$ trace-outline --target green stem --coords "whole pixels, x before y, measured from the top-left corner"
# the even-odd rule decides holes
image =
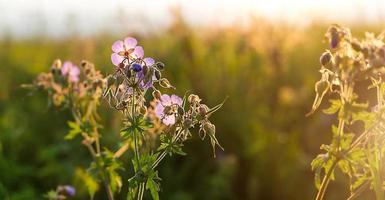
[[[338,129],[337,134],[338,140],[336,149],[338,153],[338,157],[336,157],[331,166],[326,173],[323,179],[316,197],[316,200],[323,200],[326,190],[330,181],[331,176],[334,170],[341,158],[339,154],[340,150],[340,141],[344,133],[345,121],[346,120],[342,117],[344,116],[339,116],[339,121],[337,131]],[[353,86],[352,86],[348,84],[341,86],[341,98],[342,108],[340,109],[343,109],[346,102],[350,102],[351,98],[353,94]]]
[[[153,164],[152,167],[152,169],[155,169],[159,163],[163,160],[167,153],[166,150],[163,150],[163,151],[157,158]],[[177,134],[174,135],[172,139],[172,142],[174,142],[178,140],[181,135],[183,131],[183,129],[179,129],[177,133]]]

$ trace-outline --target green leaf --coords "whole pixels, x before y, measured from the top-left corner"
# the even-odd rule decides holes
[[[97,180],[92,176],[87,173],[87,172],[80,168],[79,168],[75,171],[76,177],[77,177],[81,180],[88,190],[89,194],[91,197],[92,200],[94,196],[94,195],[99,189],[99,185]]]
[[[225,102],[228,98],[228,95],[221,103],[215,106],[208,111],[207,110],[207,114],[205,115],[209,115],[215,112],[221,108],[224,104]]]
[[[159,189],[159,185],[152,179],[148,179],[146,183],[146,188],[150,190],[151,195],[154,200],[159,200],[159,193],[158,195]]]
[[[50,200],[55,200],[59,198],[59,196],[56,191],[52,190],[48,191],[45,195],[44,193],[43,197]]]
[[[73,139],[76,136],[82,132],[80,126],[80,125],[75,122],[68,121],[68,124],[71,129],[68,134],[64,137],[64,139],[69,140]]]
[[[334,114],[338,112],[342,105],[340,100],[330,100],[331,106],[330,104],[329,108],[323,110],[324,113],[327,114]]]

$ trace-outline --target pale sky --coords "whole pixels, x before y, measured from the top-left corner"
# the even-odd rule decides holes
[[[179,6],[188,23],[199,26],[213,24],[223,26],[234,24],[246,24],[252,15],[265,17],[271,20],[285,21],[289,23],[297,23],[305,25],[313,20],[321,20],[328,23],[340,22],[353,23],[359,22],[366,23],[385,22],[385,0],[324,0],[320,1],[302,0],[202,0],[95,0],[0,0],[0,37],[7,34],[13,37],[22,38],[44,34],[50,37],[64,37],[73,33],[78,33],[85,36],[103,31],[118,33],[122,30],[140,32],[153,31],[168,25],[171,20],[170,7]]]

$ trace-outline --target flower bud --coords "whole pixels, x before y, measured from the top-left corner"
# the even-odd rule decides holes
[[[160,86],[164,87],[165,88],[174,88],[167,79],[164,78],[160,79],[160,83],[159,81]]]
[[[82,68],[87,67],[85,66],[89,63],[87,61],[83,60],[81,62],[81,67],[84,67]]]
[[[360,45],[359,41],[355,40],[351,42],[351,46],[354,50],[358,52],[362,50],[361,43]]]
[[[64,185],[66,186],[63,186],[64,191],[66,195],[71,197],[75,196],[76,192],[76,189],[72,186],[68,185]]]
[[[120,63],[119,64],[119,68],[121,68],[121,69],[125,67],[124,63],[122,62]]]
[[[207,113],[209,109],[208,108],[206,105],[202,104],[199,108],[199,114],[202,116],[206,116]]]
[[[163,70],[165,66],[164,63],[160,62],[157,62],[155,66],[160,70]]]
[[[183,122],[183,126],[187,129],[189,129],[192,125],[192,120],[190,118],[186,118]]]
[[[190,96],[189,94],[188,101],[190,104],[195,104],[200,103],[201,100],[198,95],[192,94]]]
[[[131,71],[130,66],[129,68],[128,66],[124,68],[124,72],[127,78],[131,78],[131,74],[132,76]]]
[[[321,55],[320,60],[321,65],[325,67],[329,66],[330,63],[332,63],[332,56],[330,52],[328,51],[325,52]]]
[[[51,68],[51,73],[54,74],[60,74],[61,70],[62,64],[60,59],[56,59],[53,63],[52,67]]]
[[[338,32],[332,32],[331,34],[330,43],[330,47],[333,49],[337,48],[339,44],[340,40]]]
[[[148,71],[148,66],[146,65],[144,65],[142,69],[143,74],[146,75],[147,75],[147,74],[149,70]]]
[[[60,59],[56,59],[53,63],[53,67],[56,69],[61,69],[62,65],[62,63]]]
[[[161,72],[157,70],[155,70],[155,76],[157,80],[160,80],[161,78]]]
[[[145,115],[147,112],[147,108],[143,105],[142,105],[139,110],[139,113],[143,115]]]
[[[184,109],[180,106],[178,106],[178,114],[183,115],[184,113]]]
[[[133,63],[131,66],[132,70],[136,72],[140,72],[142,70],[142,66],[138,63]]]
[[[161,96],[161,92],[158,90],[154,90],[152,94],[155,99],[160,100]]]

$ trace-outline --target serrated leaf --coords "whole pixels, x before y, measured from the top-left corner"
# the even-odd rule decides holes
[[[330,100],[331,106],[330,104],[329,108],[323,110],[324,113],[327,114],[334,114],[338,112],[342,105],[340,100]]]
[[[91,198],[92,200],[95,194],[97,190],[98,192],[99,186],[99,185],[96,179],[92,176],[87,173],[82,169],[78,168],[75,172],[76,176],[77,177],[81,180],[86,187],[88,191]]]
[[[66,140],[70,140],[72,139],[82,132],[79,124],[78,124],[74,122],[68,121],[68,124],[71,129],[68,134],[63,138]]]
[[[158,195],[159,189],[159,185],[152,179],[148,179],[146,183],[146,188],[150,190],[151,195],[153,199],[154,200],[159,200],[159,193]]]

